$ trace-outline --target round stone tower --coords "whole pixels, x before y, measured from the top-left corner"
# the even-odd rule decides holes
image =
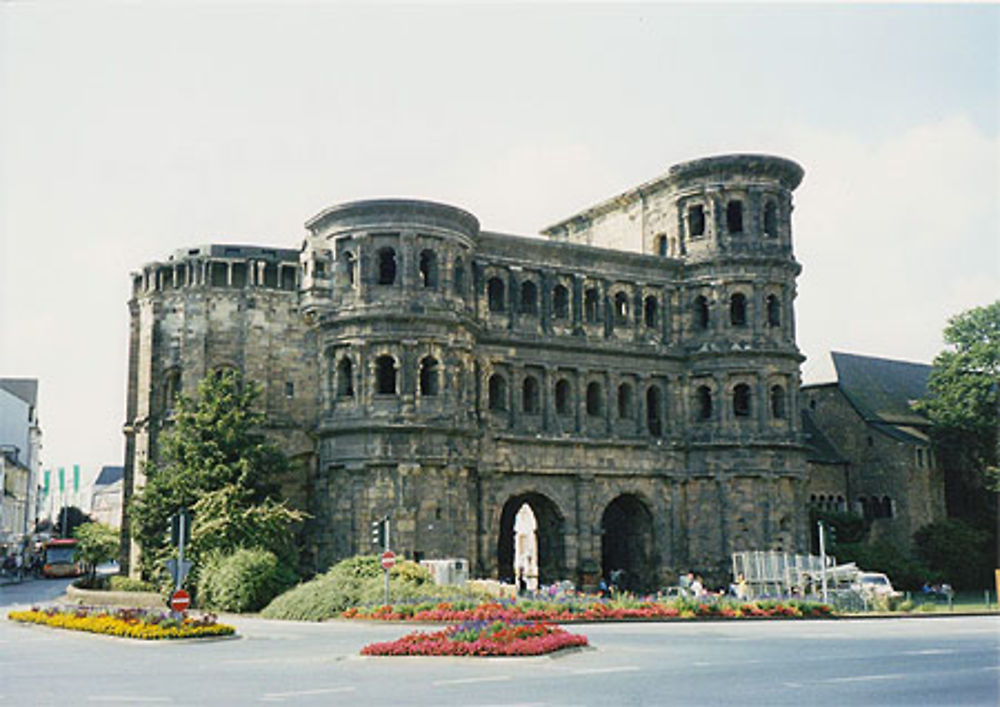
[[[673,229],[668,228],[669,249],[686,264],[680,298],[682,336],[689,363],[681,414],[689,423],[689,468],[692,474],[731,479],[719,500],[724,521],[721,531],[726,552],[761,547],[762,539],[774,549],[794,550],[803,536],[801,482],[806,473],[798,420],[799,365],[803,359],[796,345],[794,322],[795,279],[802,267],[793,258],[791,230],[792,192],[801,181],[804,171],[790,160],[760,155],[734,155],[697,160],[677,165],[668,174]]]
[[[321,395],[319,438],[318,502],[345,505],[324,509],[338,527],[319,552],[335,558],[367,550],[367,530],[351,510],[352,493],[361,494],[352,508],[368,508],[373,519],[391,511],[394,517],[394,535],[408,547],[418,546],[442,556],[470,556],[463,537],[417,537],[429,524],[416,525],[417,514],[433,518],[449,508],[449,516],[467,515],[468,499],[449,501],[470,461],[465,441],[476,432],[474,308],[472,254],[479,228],[477,219],[461,209],[432,202],[394,199],[353,202],[328,209],[305,224],[310,232],[304,251],[303,314],[319,336]],[[409,483],[425,486],[423,494],[413,495],[400,488]],[[473,523],[471,516],[448,519],[452,527]],[[428,511],[417,506],[436,499],[441,503]],[[440,485],[440,494],[427,493],[427,486]]]

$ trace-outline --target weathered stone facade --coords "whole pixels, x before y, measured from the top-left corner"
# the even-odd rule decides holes
[[[927,365],[834,352],[833,357],[838,376],[838,382],[805,386],[802,391],[803,413],[808,430],[823,436],[818,445],[810,438],[808,502],[817,508],[852,513],[864,517],[871,525],[870,538],[872,542],[887,541],[905,552],[910,551],[915,530],[946,517],[943,475],[930,439],[930,420],[912,409],[912,402],[924,397],[931,367]]]
[[[375,200],[335,206],[310,219],[302,252],[216,245],[179,252],[168,262],[147,265],[134,280],[126,461],[129,488],[141,486],[143,461],[154,454],[173,390],[191,391],[199,378],[217,366],[238,366],[263,385],[271,430],[300,465],[289,495],[314,516],[305,542],[317,568],[370,549],[370,521],[391,512],[394,549],[414,558],[469,557],[478,576],[513,577],[513,519],[523,502],[536,514],[541,582],[625,569],[634,587],[655,585],[688,568],[722,576],[730,551],[742,549],[804,550],[806,540],[806,459],[798,408],[800,354],[795,341],[793,302],[799,266],[792,255],[791,193],[803,177],[799,165],[773,156],[736,155],[694,161],[545,230],[546,240],[481,231],[475,216],[454,207],[423,201]]]

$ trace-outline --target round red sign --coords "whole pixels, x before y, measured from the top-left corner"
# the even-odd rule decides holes
[[[385,551],[381,556],[381,564],[382,568],[386,570],[390,570],[395,565],[396,561],[396,557],[394,552],[390,551]]]
[[[170,606],[174,611],[179,612],[185,611],[190,606],[190,595],[186,590],[180,589],[171,594]]]

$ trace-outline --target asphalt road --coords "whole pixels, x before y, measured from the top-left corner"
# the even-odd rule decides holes
[[[593,648],[550,657],[477,659],[439,658],[363,658],[357,654],[363,644],[376,640],[389,640],[412,629],[408,626],[340,621],[316,624],[230,617],[242,636],[237,639],[196,642],[135,642],[0,621],[0,705],[129,704],[228,705],[268,702],[325,705],[595,705],[797,705],[1000,705],[1000,617],[958,617],[820,621],[605,624],[572,627],[589,638]]]

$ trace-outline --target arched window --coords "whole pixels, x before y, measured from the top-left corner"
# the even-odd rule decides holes
[[[696,396],[696,407],[697,419],[701,421],[711,420],[713,412],[712,397],[711,392],[708,386],[701,386],[697,389]]]
[[[695,328],[701,330],[707,330],[709,326],[709,307],[707,297],[700,295],[694,300],[694,318]]]
[[[705,235],[705,222],[704,207],[700,205],[689,206],[688,213],[688,222],[689,234],[693,237],[699,237]]]
[[[343,252],[343,267],[346,280],[349,286],[354,286],[356,283],[356,261],[352,252]]]
[[[615,324],[619,326],[624,326],[628,324],[629,310],[629,306],[628,297],[625,292],[617,292],[614,298],[614,306]]]
[[[422,358],[420,365],[419,378],[419,391],[422,396],[434,396],[438,395],[439,389],[439,365],[437,360],[430,356]]]
[[[394,358],[389,355],[381,355],[376,360],[376,393],[380,395],[392,395],[396,393],[396,367]]]
[[[501,412],[507,410],[507,384],[506,380],[502,375],[497,373],[490,376],[488,383],[488,408],[492,411]]]
[[[537,316],[537,288],[534,282],[530,281],[525,281],[521,283],[520,294],[519,313],[532,316]]]
[[[785,419],[785,392],[783,387],[779,385],[773,385],[770,390],[771,415],[775,419]]]
[[[556,413],[560,415],[566,415],[570,414],[571,406],[571,391],[569,381],[563,378],[557,381],[555,387],[555,403]]]
[[[735,386],[733,390],[733,412],[736,417],[748,417],[750,414],[750,386],[741,383]]]
[[[587,385],[586,392],[586,411],[589,416],[601,416],[603,407],[602,404],[602,394],[601,385],[597,382],[592,382]]]
[[[584,302],[585,320],[589,323],[596,323],[599,319],[599,296],[596,288],[589,288],[585,291]]]
[[[779,327],[781,324],[781,307],[779,298],[776,295],[772,294],[766,298],[767,322],[768,327]]]
[[[396,279],[396,254],[394,249],[390,247],[383,247],[377,251],[377,265],[378,269],[377,280],[378,285],[391,285],[395,283]]]
[[[522,385],[522,409],[525,414],[537,414],[539,411],[539,388],[537,379],[533,376],[529,375],[524,378]]]
[[[887,496],[883,496],[881,503],[881,517],[888,518],[892,518],[894,514],[893,513],[893,505],[891,499]]]
[[[424,288],[436,288],[438,284],[438,273],[437,256],[435,252],[431,250],[423,250],[420,255],[419,264],[419,269],[422,283]]]
[[[354,397],[353,372],[353,365],[350,358],[344,356],[339,361],[337,367],[337,393],[338,397]]]
[[[650,434],[655,437],[660,437],[662,433],[661,410],[661,400],[660,389],[656,386],[650,386],[646,392],[646,406],[647,428]]]
[[[644,323],[647,328],[654,328],[657,326],[658,312],[658,307],[657,298],[653,295],[649,295],[645,297],[643,310],[644,318]]]
[[[631,385],[627,383],[623,383],[619,385],[617,393],[617,401],[618,417],[621,419],[631,419],[633,416],[633,390]]]
[[[487,283],[487,291],[488,307],[490,312],[499,313],[505,311],[505,287],[501,278],[497,277],[491,277]]]
[[[727,223],[727,229],[729,233],[742,233],[743,229],[743,202],[738,200],[728,201],[726,213]]]
[[[164,409],[169,410],[174,409],[181,392],[181,372],[175,369],[170,371],[166,375],[164,385]]]
[[[734,293],[730,299],[730,320],[732,326],[746,326],[747,321],[746,302],[746,297],[740,293]]]
[[[777,237],[777,207],[774,201],[768,201],[765,206],[764,215],[764,236],[772,238]]]
[[[655,241],[656,247],[656,251],[660,257],[665,257],[668,255],[668,240],[666,235],[658,235]]]
[[[465,273],[464,264],[461,258],[456,258],[453,270],[453,290],[456,295],[464,295],[465,291]]]
[[[567,288],[561,284],[557,284],[553,290],[553,319],[567,319],[569,316],[569,293]]]

